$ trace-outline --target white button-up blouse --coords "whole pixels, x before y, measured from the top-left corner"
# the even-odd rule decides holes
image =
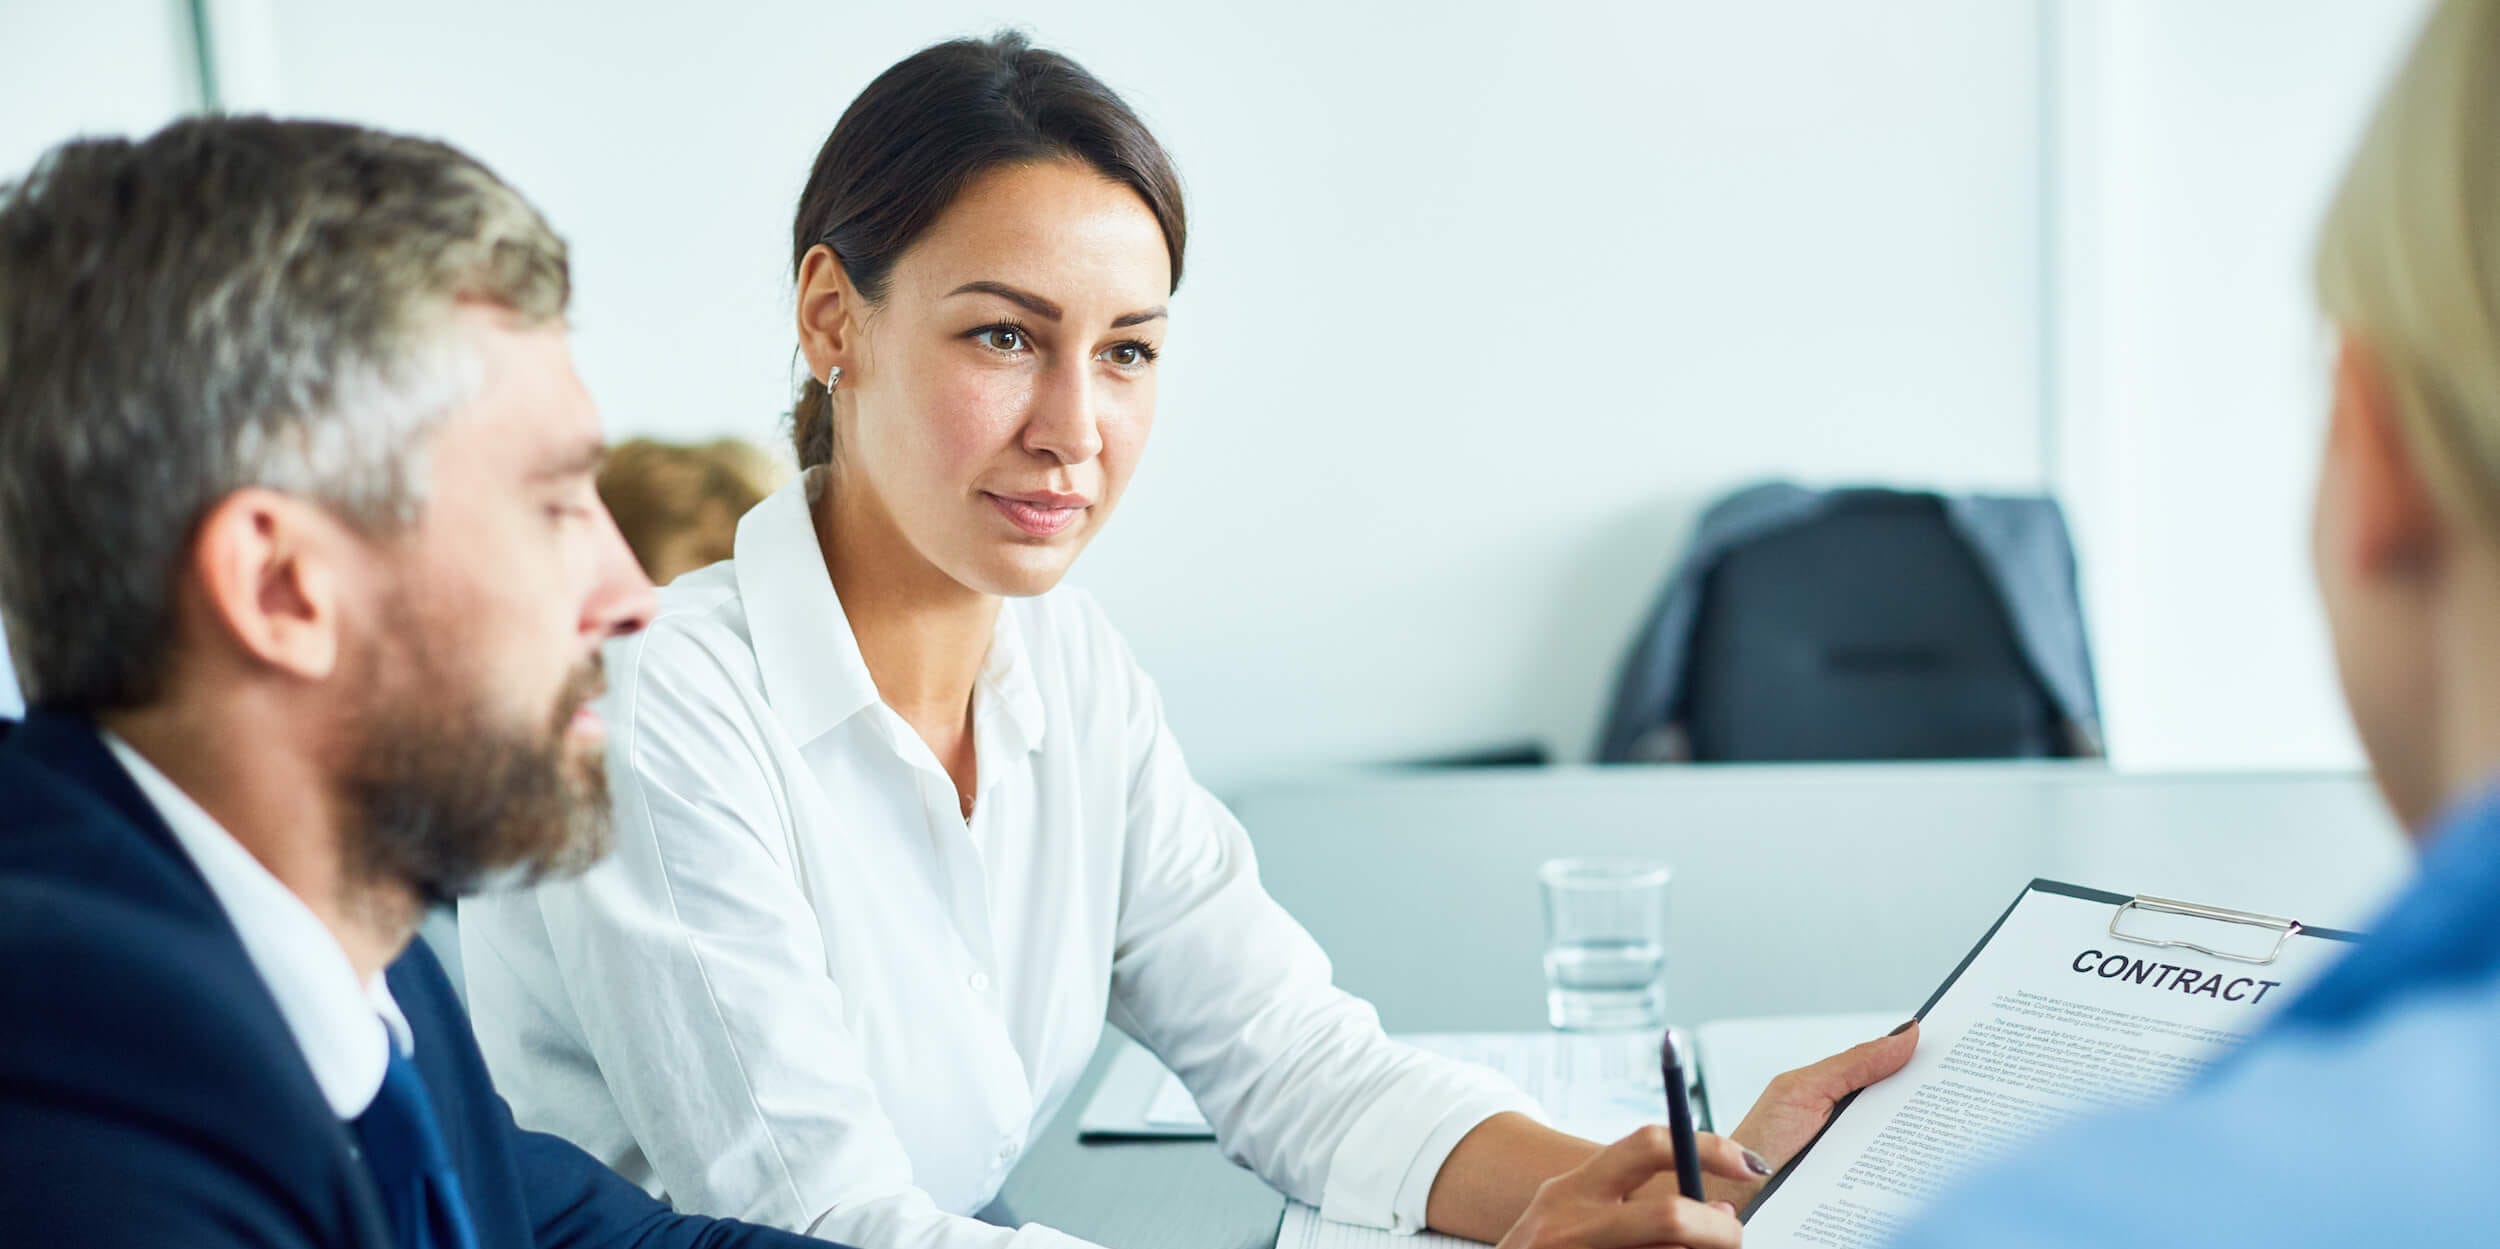
[[[808,512],[816,471],[762,502],[739,523],[733,558],[672,583],[650,628],[607,652],[616,851],[584,877],[462,904],[469,1005],[497,1083],[524,1126],[563,1135],[684,1210],[750,1219],[880,1249],[1066,1245],[1074,1239],[1046,1228],[1003,1229],[972,1220],[1079,1080],[1107,1019],[1151,1049],[1187,1083],[1229,1155],[1329,1218],[1405,1231],[1420,1228],[1432,1179],[1458,1140],[1490,1115],[1534,1104],[1495,1075],[1387,1040],[1371,1007],[1334,987],[1322,950],[1261,888],[1245,830],[1188,772],[1152,685],[1091,599],[1071,589],[1004,603],[973,701],[979,791],[968,822],[948,775],[920,737],[878,697],[824,566]]]

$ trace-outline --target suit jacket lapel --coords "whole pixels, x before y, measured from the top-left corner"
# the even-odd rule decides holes
[[[170,828],[111,751],[92,722],[82,717],[38,710],[0,736],[0,752],[12,753],[43,767],[120,816],[125,829],[145,845],[157,883],[172,882],[165,895],[192,917],[206,921],[231,957],[248,966],[251,959],[232,923]],[[300,1052],[291,1050],[290,1078],[301,1082],[301,1102],[320,1107],[346,1184],[343,1194],[356,1235],[355,1249],[393,1249],[394,1242],[376,1186],[356,1150],[348,1126],[327,1114],[328,1106]],[[234,1005],[239,1010],[264,1012],[278,1036],[292,1036],[274,1000],[264,991]],[[251,983],[265,986],[255,967]]]

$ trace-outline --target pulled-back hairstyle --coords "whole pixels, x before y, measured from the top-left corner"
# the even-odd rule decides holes
[[[2328,318],[2369,345],[2384,368],[2407,442],[2443,504],[2500,539],[2500,0],[2445,0],[2431,14],[2360,143],[2324,223],[2317,252],[2316,277],[2321,308]]]
[[[1174,288],[1181,277],[1186,227],[1181,185],[1167,155],[1147,127],[1117,95],[1068,57],[1032,46],[1023,35],[1007,31],[985,39],[960,39],[931,46],[897,63],[876,78],[849,106],[822,147],[798,206],[793,231],[793,278],[814,245],[829,245],[856,290],[872,305],[884,299],[894,264],[974,179],[998,167],[1072,159],[1135,191],[1155,217],[1166,240]],[[831,395],[812,377],[802,386],[792,412],[792,438],[800,469],[830,462],[834,443]]]

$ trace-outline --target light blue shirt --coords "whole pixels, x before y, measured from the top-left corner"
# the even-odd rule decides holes
[[[2500,951],[2500,797],[2487,795],[2442,823],[2411,886],[2369,929],[2366,941],[2254,1038],[2176,1098],[2149,1108],[2090,1119],[2054,1134],[2005,1165],[1984,1171],[1934,1204],[1894,1249],[2105,1249],[2123,1245],[2464,1247],[2500,1244]]]

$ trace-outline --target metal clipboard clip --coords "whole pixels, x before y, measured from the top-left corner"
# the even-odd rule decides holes
[[[2108,934],[2115,939],[2158,948],[2183,948],[2220,959],[2256,965],[2273,964],[2292,937],[2305,927],[2297,920],[2144,895],[2138,895],[2116,906],[2109,925]],[[2269,929],[2277,934],[2272,948],[2260,957],[2220,950],[2192,942],[2133,934],[2121,930],[2121,924],[2129,912],[2138,910],[2184,916]]]

